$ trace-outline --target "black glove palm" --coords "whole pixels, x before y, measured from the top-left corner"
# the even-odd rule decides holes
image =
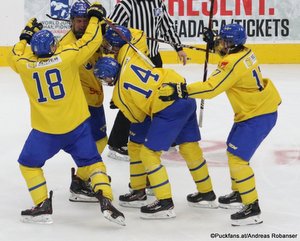
[[[33,19],[30,19],[21,33],[20,37],[18,38],[21,40],[26,40],[29,45],[31,40],[31,39],[34,33],[35,33],[41,30],[43,27],[42,23],[37,22],[37,19],[35,18],[31,18]]]
[[[217,36],[216,32],[208,28],[204,27],[203,30],[203,39],[206,43],[207,41],[208,47],[210,50],[214,50],[215,41],[215,37]]]
[[[188,96],[187,88],[186,87],[186,83],[166,83],[160,88],[159,93],[159,99],[160,99],[165,102],[167,101],[171,101],[176,100],[180,98],[187,98]]]
[[[102,19],[106,17],[106,11],[105,9],[100,3],[96,2],[97,3],[93,3],[88,9],[87,12],[89,17],[93,17],[91,16],[97,17],[100,21],[102,20],[104,20]]]

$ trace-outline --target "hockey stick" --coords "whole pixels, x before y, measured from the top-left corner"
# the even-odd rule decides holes
[[[207,72],[209,57],[209,46],[207,42],[206,47],[205,61],[204,66],[203,81],[204,83],[207,79]],[[202,127],[203,123],[204,104],[204,99],[201,99],[200,105],[199,120],[199,124],[198,122],[199,127]],[[209,18],[208,29],[212,30],[212,24],[213,14],[214,0],[211,0],[210,13]]]
[[[147,37],[147,39],[154,41],[161,42],[159,43],[164,43],[172,45],[176,45],[176,46],[190,49],[195,50],[206,52],[206,49],[197,47],[191,45],[187,45],[183,44],[175,43],[161,39],[151,38],[152,37]]]
[[[121,31],[119,31],[113,23],[106,18],[103,18],[103,19],[107,25],[111,27],[121,38],[123,40],[139,55],[142,59],[152,67],[156,67],[155,66],[149,58],[143,53],[132,44]],[[83,0],[84,2],[90,6],[91,6],[91,3],[87,0]]]
[[[46,15],[47,17],[53,20],[62,21],[66,22],[70,22],[70,20],[58,18],[52,17],[51,15],[47,14]]]

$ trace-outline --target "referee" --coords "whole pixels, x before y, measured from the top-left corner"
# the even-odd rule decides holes
[[[175,30],[174,25],[162,0],[123,0],[116,4],[112,13],[110,14],[109,19],[118,24],[131,28],[143,30],[149,38],[157,39],[163,37],[166,41],[174,43],[173,47],[176,51],[179,58],[185,66],[187,59],[187,55],[180,46],[181,42]],[[109,138],[108,143],[110,151],[109,156],[116,159],[124,160],[128,159],[127,145],[130,125],[130,123],[120,111],[119,111],[116,118],[111,132]],[[163,63],[159,51],[159,45],[157,41],[147,39],[147,44],[150,52],[149,56],[151,60],[156,67],[162,67]]]
[[[139,29],[144,31],[147,37],[157,39],[163,37],[167,41],[174,43],[174,48],[177,52],[180,59],[185,66],[187,57],[185,52],[183,51],[182,47],[179,47],[181,43],[177,33],[176,33],[173,22],[170,17],[164,4],[161,0],[122,0],[117,4],[112,12],[109,17],[112,21],[118,24],[131,28]],[[156,67],[162,67],[162,62],[161,57],[158,51],[159,45],[157,41],[152,40],[148,39],[147,42],[150,53],[150,58]]]

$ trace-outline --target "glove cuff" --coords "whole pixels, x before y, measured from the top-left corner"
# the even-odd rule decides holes
[[[186,83],[179,83],[181,84],[177,84],[177,89],[178,97],[181,98],[188,98],[188,94],[187,90]]]
[[[32,36],[26,33],[22,33],[19,37],[20,42],[21,40],[25,40],[28,44],[30,44],[32,37]]]

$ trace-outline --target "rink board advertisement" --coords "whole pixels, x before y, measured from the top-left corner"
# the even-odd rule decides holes
[[[214,0],[213,23],[213,29],[219,30],[221,26],[231,23],[238,23],[244,26],[248,36],[247,45],[251,47],[257,54],[261,63],[300,63],[300,0]],[[203,28],[208,26],[210,4],[210,0],[164,0],[168,11],[175,24],[177,32],[183,44],[187,44],[194,45],[198,47],[205,47],[202,38],[202,34]],[[24,25],[31,17],[37,17],[43,24],[45,28],[51,30],[58,38],[65,34],[70,27],[69,22],[70,14],[70,7],[76,0],[24,0]],[[163,58],[165,63],[178,63],[177,55],[169,45],[165,44],[160,44]],[[185,49],[190,58],[190,63],[204,63],[204,56],[201,52]],[[6,56],[10,47],[8,46],[0,46],[0,65],[7,65]],[[109,14],[119,0],[105,0],[101,1]],[[209,61],[215,64],[218,60],[213,54]],[[61,21],[51,19],[45,14],[61,19]],[[12,22],[15,16],[8,16]]]
[[[45,29],[51,30],[58,38],[62,36],[70,29],[70,25],[68,21],[70,18],[70,8],[77,0],[25,0],[24,11],[25,23],[29,19],[34,16],[38,18],[38,20],[42,22]],[[106,9],[109,13],[115,4],[115,1],[110,1],[105,0],[101,2]],[[54,18],[61,19],[61,21],[52,19],[46,16],[49,15]],[[93,0],[89,2],[94,2]]]
[[[277,0],[214,0],[213,23],[213,28],[217,30],[223,25],[231,23],[238,23],[243,25],[249,37],[248,43],[300,43],[300,1],[296,0],[287,0],[283,1]],[[164,0],[168,10],[174,22],[178,33],[183,43],[203,43],[201,35],[203,28],[208,26],[209,11],[211,2],[208,0]],[[47,29],[53,30],[56,35],[62,35],[70,25],[66,22],[52,20],[46,17],[46,13],[57,18],[68,20],[70,6],[76,1],[70,0],[25,0],[25,21],[33,16],[37,16],[43,23]],[[109,1],[101,1],[109,14],[118,0],[113,0]]]
[[[257,42],[270,43],[279,42],[283,43],[290,42],[296,42],[300,43],[300,1],[294,0],[287,0],[283,1],[275,0],[215,0],[213,10],[213,28],[219,30],[221,26],[231,23],[238,23],[244,27],[248,36],[248,42],[253,43]],[[180,1],[172,0],[165,1],[168,6],[168,10],[177,26],[177,31],[181,39],[191,42],[197,42],[201,36],[202,28],[208,26],[208,22],[210,5],[210,1],[206,0],[201,1],[197,0],[184,0]]]

